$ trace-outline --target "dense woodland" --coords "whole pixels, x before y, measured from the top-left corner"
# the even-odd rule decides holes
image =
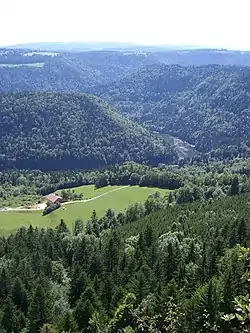
[[[95,229],[88,228],[85,234],[80,222],[76,220],[74,234],[70,233],[62,220],[56,230],[22,229],[15,235],[0,239],[1,272],[0,277],[1,332],[40,332],[63,332],[228,332],[235,332],[234,328],[241,332],[241,326],[247,327],[247,321],[234,319],[230,323],[222,319],[223,314],[235,313],[233,299],[239,295],[245,296],[249,291],[249,285],[243,278],[247,268],[247,259],[237,244],[246,247],[249,243],[250,194],[228,197],[205,203],[199,202],[169,207],[118,228],[107,230],[100,234],[96,232],[102,221],[93,213],[91,222]],[[106,215],[112,226],[112,212]]]
[[[0,115],[1,119],[0,128],[1,137],[0,148],[0,166],[2,170],[12,166],[21,169],[59,170],[82,168],[96,168],[101,166],[130,161],[143,162],[156,165],[160,163],[169,163],[174,161],[176,157],[174,150],[168,144],[154,136],[138,125],[124,118],[117,113],[111,110],[105,102],[92,96],[81,94],[39,93],[22,93],[18,94],[8,94],[0,95]]]
[[[109,98],[120,111],[154,131],[170,134],[195,145],[196,149],[203,152],[213,152],[212,156],[219,156],[223,158],[249,154],[249,140],[250,120],[249,116],[250,94],[249,80],[250,76],[250,70],[246,67],[229,67],[216,65],[199,67],[188,67],[161,65],[154,65],[144,68],[115,83],[97,88],[97,92],[105,98]]]

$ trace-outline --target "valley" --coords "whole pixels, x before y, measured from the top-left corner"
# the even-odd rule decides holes
[[[250,189],[250,52],[219,49],[174,48],[170,45],[146,46],[129,43],[59,43],[31,43],[0,49],[0,333],[156,333],[160,332],[179,333],[233,333],[249,332]]]

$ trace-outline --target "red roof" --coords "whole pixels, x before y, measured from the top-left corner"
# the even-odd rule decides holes
[[[55,202],[58,200],[62,200],[62,197],[58,196],[54,194],[50,194],[47,196],[45,197],[50,201],[54,203]]]

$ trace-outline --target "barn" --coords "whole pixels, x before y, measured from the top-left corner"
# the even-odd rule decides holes
[[[63,202],[63,198],[55,194],[48,194],[50,195],[46,196],[47,200],[53,203],[61,203]]]

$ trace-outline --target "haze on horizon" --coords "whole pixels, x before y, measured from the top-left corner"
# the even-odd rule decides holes
[[[43,2],[36,0],[5,0],[1,3],[0,22],[0,45],[3,46],[26,43],[43,42],[82,42],[86,41],[113,42],[128,42],[149,45],[165,44],[174,45],[188,45],[204,47],[211,47],[250,50],[250,41],[247,35],[250,28],[249,14],[250,8],[249,0],[167,0],[76,0],[43,0]]]

